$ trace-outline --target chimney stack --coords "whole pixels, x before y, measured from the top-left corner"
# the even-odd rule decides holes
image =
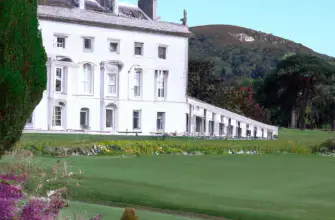
[[[81,9],[85,9],[85,0],[79,0],[79,8]]]
[[[119,13],[119,0],[111,0],[111,4],[113,12],[114,15],[118,15]]]
[[[147,15],[153,20],[157,20],[157,0],[139,0],[138,3],[138,7]]]

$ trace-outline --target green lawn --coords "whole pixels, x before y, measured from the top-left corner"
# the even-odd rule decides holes
[[[312,145],[317,144],[331,137],[335,137],[335,132],[314,131],[308,130],[304,131],[288,129],[279,129],[279,140],[266,141],[262,140],[234,140],[236,141],[228,140],[195,140],[191,138],[182,138],[182,137],[171,139],[166,139],[167,141],[172,142],[186,144],[190,144],[195,143],[199,144],[204,143],[208,143],[208,141],[216,145],[243,146],[253,145],[253,146],[257,145],[261,146],[262,145],[287,145],[291,146],[295,144],[298,145]],[[119,139],[150,140],[157,140],[162,139],[156,137],[126,136],[104,135],[93,135],[71,134],[31,134],[27,133],[22,135],[20,142],[19,141],[18,146],[32,145],[45,146],[92,146],[96,143],[100,141],[113,140]]]
[[[124,210],[124,209],[105,206],[99,205],[89,204],[78,202],[70,202],[68,208],[62,210],[60,214],[59,219],[64,219],[65,217],[69,217],[72,219],[77,220],[73,218],[75,213],[77,217],[84,213],[85,219],[89,219],[89,217],[92,217],[98,215],[99,213],[103,214],[103,218],[107,220],[116,220],[120,219]],[[141,220],[191,220],[191,218],[182,217],[178,216],[170,215],[166,214],[156,213],[145,211],[137,210],[136,212],[140,219]]]
[[[100,204],[125,203],[160,208],[180,210],[227,217],[231,219],[246,220],[272,220],[297,219],[312,220],[319,219],[326,220],[334,219],[335,213],[335,158],[308,155],[285,155],[226,156],[163,156],[141,157],[118,159],[106,157],[71,157],[65,159],[73,164],[72,170],[77,171],[81,168],[85,173],[80,187],[70,186],[71,200]],[[48,167],[55,163],[59,158],[38,157],[37,161]],[[81,205],[79,203],[76,210],[80,212]],[[143,214],[143,219],[151,219]]]

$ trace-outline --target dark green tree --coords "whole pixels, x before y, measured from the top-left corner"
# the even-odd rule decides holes
[[[306,124],[306,116],[310,114],[310,106],[312,106],[315,96],[320,93],[322,87],[330,78],[335,71],[334,66],[326,61],[317,57],[303,54],[296,54],[298,55],[289,56],[278,63],[275,70],[264,78],[263,85],[258,88],[258,100],[267,108],[275,109],[277,113],[285,113],[285,115],[291,114],[291,121],[292,127],[295,127],[295,122],[298,121],[298,127],[305,130]]]
[[[36,106],[42,98],[43,92],[46,88],[47,77],[46,72],[46,65],[47,57],[43,46],[41,33],[38,26],[37,11],[37,0],[0,0],[0,95],[0,158],[6,150],[10,150],[19,139],[27,120]]]
[[[329,125],[333,131],[335,127],[335,74],[329,78],[324,84],[320,85],[319,92],[316,96],[313,101],[313,108],[316,122],[317,122],[320,127],[324,125]]]
[[[188,94],[193,97],[214,105],[217,104],[216,96],[217,96],[216,92],[220,84],[220,79],[214,76],[214,69],[215,65],[212,60],[189,60],[188,87]]]

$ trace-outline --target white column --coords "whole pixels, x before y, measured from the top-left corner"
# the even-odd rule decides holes
[[[100,98],[100,129],[102,132],[105,128],[105,105],[104,101],[105,91],[105,64],[106,63],[102,62],[100,64]]]
[[[219,136],[219,131],[220,127],[219,129],[221,119],[220,116],[221,115],[215,114],[214,121],[214,135]]]
[[[188,132],[189,134],[187,135],[191,135],[193,131],[193,119],[192,121],[193,117],[192,117],[193,115],[192,106],[190,103],[188,106],[188,124],[189,122],[188,127]]]
[[[233,126],[232,129],[232,137],[235,137],[236,135],[236,131],[237,121],[233,119],[231,119],[231,125]]]
[[[268,130],[266,129],[264,129],[264,138],[267,139],[268,137],[268,132],[267,134]]]
[[[192,125],[192,134],[195,135],[196,135],[196,125],[197,127],[196,120],[196,115],[193,115],[192,118],[192,122],[193,120]]]
[[[254,125],[250,124],[249,123],[250,136],[252,139],[254,132]]]
[[[208,136],[209,134],[209,115],[207,110],[206,109],[206,114],[205,121],[206,129],[204,133],[204,135]]]
[[[55,75],[55,67],[56,69],[55,62],[56,61],[55,57],[52,57],[50,60],[50,68],[48,80],[48,112],[47,116],[48,130],[51,130],[52,126],[53,109],[54,105],[54,99]]]
[[[241,137],[247,137],[246,132],[247,128],[246,130],[246,123],[242,122],[240,123],[241,131]]]

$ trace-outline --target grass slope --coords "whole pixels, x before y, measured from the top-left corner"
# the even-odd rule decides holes
[[[74,171],[81,169],[85,171],[84,178],[80,181],[81,187],[70,186],[72,200],[82,201],[99,204],[126,203],[161,208],[188,211],[242,220],[295,219],[313,220],[318,219],[329,220],[334,218],[335,212],[335,175],[333,171],[335,164],[335,158],[331,158],[316,156],[288,155],[259,155],[255,156],[174,156],[142,157],[123,159],[118,159],[106,157],[73,157],[64,159],[72,162]],[[50,166],[56,162],[57,158],[47,158],[41,157],[37,160],[46,166]]]

